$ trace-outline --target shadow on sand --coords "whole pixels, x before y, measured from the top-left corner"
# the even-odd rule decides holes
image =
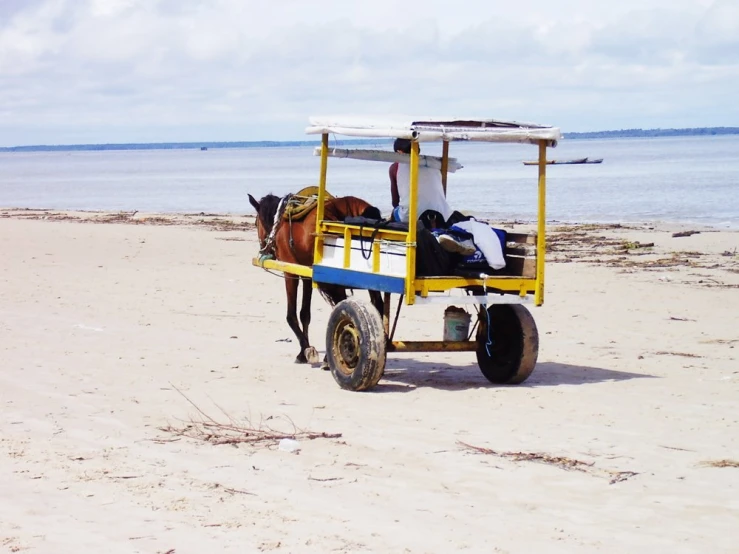
[[[420,387],[428,387],[446,390],[459,390],[494,387],[501,386],[489,382],[482,374],[476,364],[459,366],[442,363],[419,361],[409,358],[403,359],[388,360],[383,379],[372,391],[381,393],[386,392],[409,392]],[[542,362],[537,365],[534,371],[526,381],[515,387],[551,387],[561,385],[582,385],[612,381],[621,381],[642,378],[657,378],[650,374],[630,373],[613,370],[551,362]]]

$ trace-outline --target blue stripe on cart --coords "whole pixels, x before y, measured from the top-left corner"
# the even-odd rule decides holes
[[[385,292],[401,294],[405,291],[405,282],[404,278],[369,273],[339,268],[330,267],[319,265],[313,265],[313,282],[342,285],[348,288],[375,290]]]

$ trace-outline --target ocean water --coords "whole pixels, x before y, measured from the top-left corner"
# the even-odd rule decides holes
[[[252,214],[247,192],[258,198],[268,193],[282,195],[317,183],[320,158],[313,156],[313,147],[231,149],[0,153],[0,207],[24,207],[79,210]],[[604,158],[603,164],[548,166],[547,220],[565,222],[656,222],[701,224],[725,228],[739,228],[739,136],[562,140],[557,148],[549,150],[549,159]],[[466,167],[449,176],[448,197],[453,208],[494,219],[534,220],[536,216],[537,168],[523,165],[522,160],[537,158],[537,147],[529,145],[499,145],[452,143],[450,154]],[[328,190],[335,195],[356,195],[378,206],[386,216],[390,209],[388,164],[342,159],[329,159]],[[422,145],[423,154],[440,154],[440,144]]]

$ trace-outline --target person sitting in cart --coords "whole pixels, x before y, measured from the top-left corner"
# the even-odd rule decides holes
[[[449,206],[444,192],[440,170],[419,165],[417,203],[419,217],[426,212],[439,214],[444,222],[437,222],[436,227],[449,228],[451,232],[435,233],[439,243],[445,250],[471,258],[479,249],[489,265],[495,269],[500,269],[505,266],[503,247],[498,236],[490,226],[463,215]],[[391,197],[393,206],[392,221],[407,223],[409,218],[409,209],[408,202],[410,183],[410,164],[395,162],[390,166],[389,173],[391,185]],[[403,154],[411,154],[411,140],[399,138],[394,141],[394,151]],[[467,238],[461,238],[460,233],[467,237],[472,236],[474,241]]]
[[[426,212],[440,214],[444,222],[437,222],[436,227],[445,227],[453,214],[462,216],[450,207],[446,199],[442,183],[441,172],[437,169],[419,165],[418,173],[417,212],[420,218]],[[391,220],[407,224],[410,212],[409,204],[410,173],[410,164],[395,162],[390,166],[389,173],[391,188],[391,197],[393,208]],[[471,240],[462,240],[452,235],[444,233],[437,236],[438,241],[445,250],[465,255],[475,254],[476,249]],[[394,152],[402,154],[411,154],[411,140],[399,138],[394,141]]]
[[[446,199],[442,183],[441,173],[438,169],[422,166],[418,167],[418,184],[417,203],[419,216],[429,209],[441,214],[445,221],[449,219],[453,212]],[[391,196],[393,208],[392,217],[394,221],[408,223],[410,210],[409,205],[410,164],[395,162],[390,166],[389,173],[391,188]],[[396,153],[405,154],[411,154],[411,140],[399,138],[395,140],[393,148]]]

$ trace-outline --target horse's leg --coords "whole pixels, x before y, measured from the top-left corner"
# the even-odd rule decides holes
[[[318,288],[324,298],[332,307],[339,303],[347,298],[346,289],[338,285],[330,285],[322,285]]]
[[[318,362],[318,354],[315,348],[309,345],[309,328],[311,317],[312,279],[307,278],[301,278],[303,291],[300,315],[300,320],[303,334],[308,345],[303,351],[304,357],[308,363],[314,364]]]
[[[308,363],[305,354],[305,349],[309,346],[307,338],[301,329],[297,315],[297,297],[299,278],[297,275],[285,274],[285,281],[287,300],[287,314],[286,318],[288,324],[293,331],[300,344],[300,351],[295,361],[297,363]]]
[[[384,303],[381,291],[368,290],[370,296],[371,302],[381,315],[385,314],[384,313]]]

